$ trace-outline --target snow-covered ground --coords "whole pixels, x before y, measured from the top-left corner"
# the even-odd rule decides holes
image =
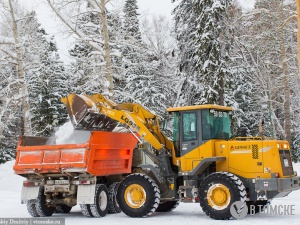
[[[199,203],[181,203],[173,212],[167,213],[155,213],[151,216],[147,218],[131,218],[122,213],[118,214],[109,214],[102,218],[86,218],[82,215],[79,206],[74,207],[69,214],[54,214],[53,217],[64,217],[67,225],[81,225],[86,224],[93,225],[104,224],[115,225],[134,224],[153,225],[157,224],[170,225],[197,225],[201,224],[210,225],[225,224],[235,225],[239,224],[246,225],[252,225],[255,223],[260,223],[266,225],[283,224],[296,225],[300,224],[300,190],[292,192],[288,197],[277,199],[272,201],[272,205],[294,205],[295,215],[289,215],[285,216],[281,215],[272,215],[263,214],[252,216],[248,216],[241,220],[219,221],[213,220],[206,216],[201,209]],[[13,173],[13,161],[0,166],[0,218],[31,218],[27,212],[26,205],[22,205],[20,202],[21,189],[23,178]],[[296,171],[300,174],[300,164],[295,164],[294,167]]]

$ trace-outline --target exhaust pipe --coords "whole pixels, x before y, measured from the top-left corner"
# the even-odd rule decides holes
[[[263,130],[264,120],[262,120],[259,125],[259,130],[260,136],[262,139],[263,141],[264,139]]]

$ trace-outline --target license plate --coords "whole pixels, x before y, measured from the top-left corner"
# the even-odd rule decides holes
[[[69,184],[69,181],[67,180],[55,180],[55,184]]]

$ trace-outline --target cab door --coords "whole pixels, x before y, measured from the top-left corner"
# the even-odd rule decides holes
[[[186,156],[186,158],[193,158],[198,157],[190,152],[194,150],[199,146],[199,131],[198,116],[198,112],[196,111],[183,111],[181,117],[181,138],[180,155],[182,156]]]

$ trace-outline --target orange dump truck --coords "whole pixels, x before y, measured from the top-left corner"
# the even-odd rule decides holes
[[[55,138],[33,137],[26,136],[21,137],[17,149],[17,155],[14,167],[15,173],[27,178],[23,183],[21,201],[25,204],[26,202],[29,214],[34,217],[50,216],[54,213],[68,213],[74,205],[80,204],[82,212],[85,216],[96,217],[102,217],[109,213],[117,213],[121,211],[116,200],[116,191],[118,184],[122,179],[125,174],[131,173],[133,153],[138,141],[134,135],[126,133],[119,133],[99,131],[89,132],[89,139],[86,143],[76,144],[56,144]]]

